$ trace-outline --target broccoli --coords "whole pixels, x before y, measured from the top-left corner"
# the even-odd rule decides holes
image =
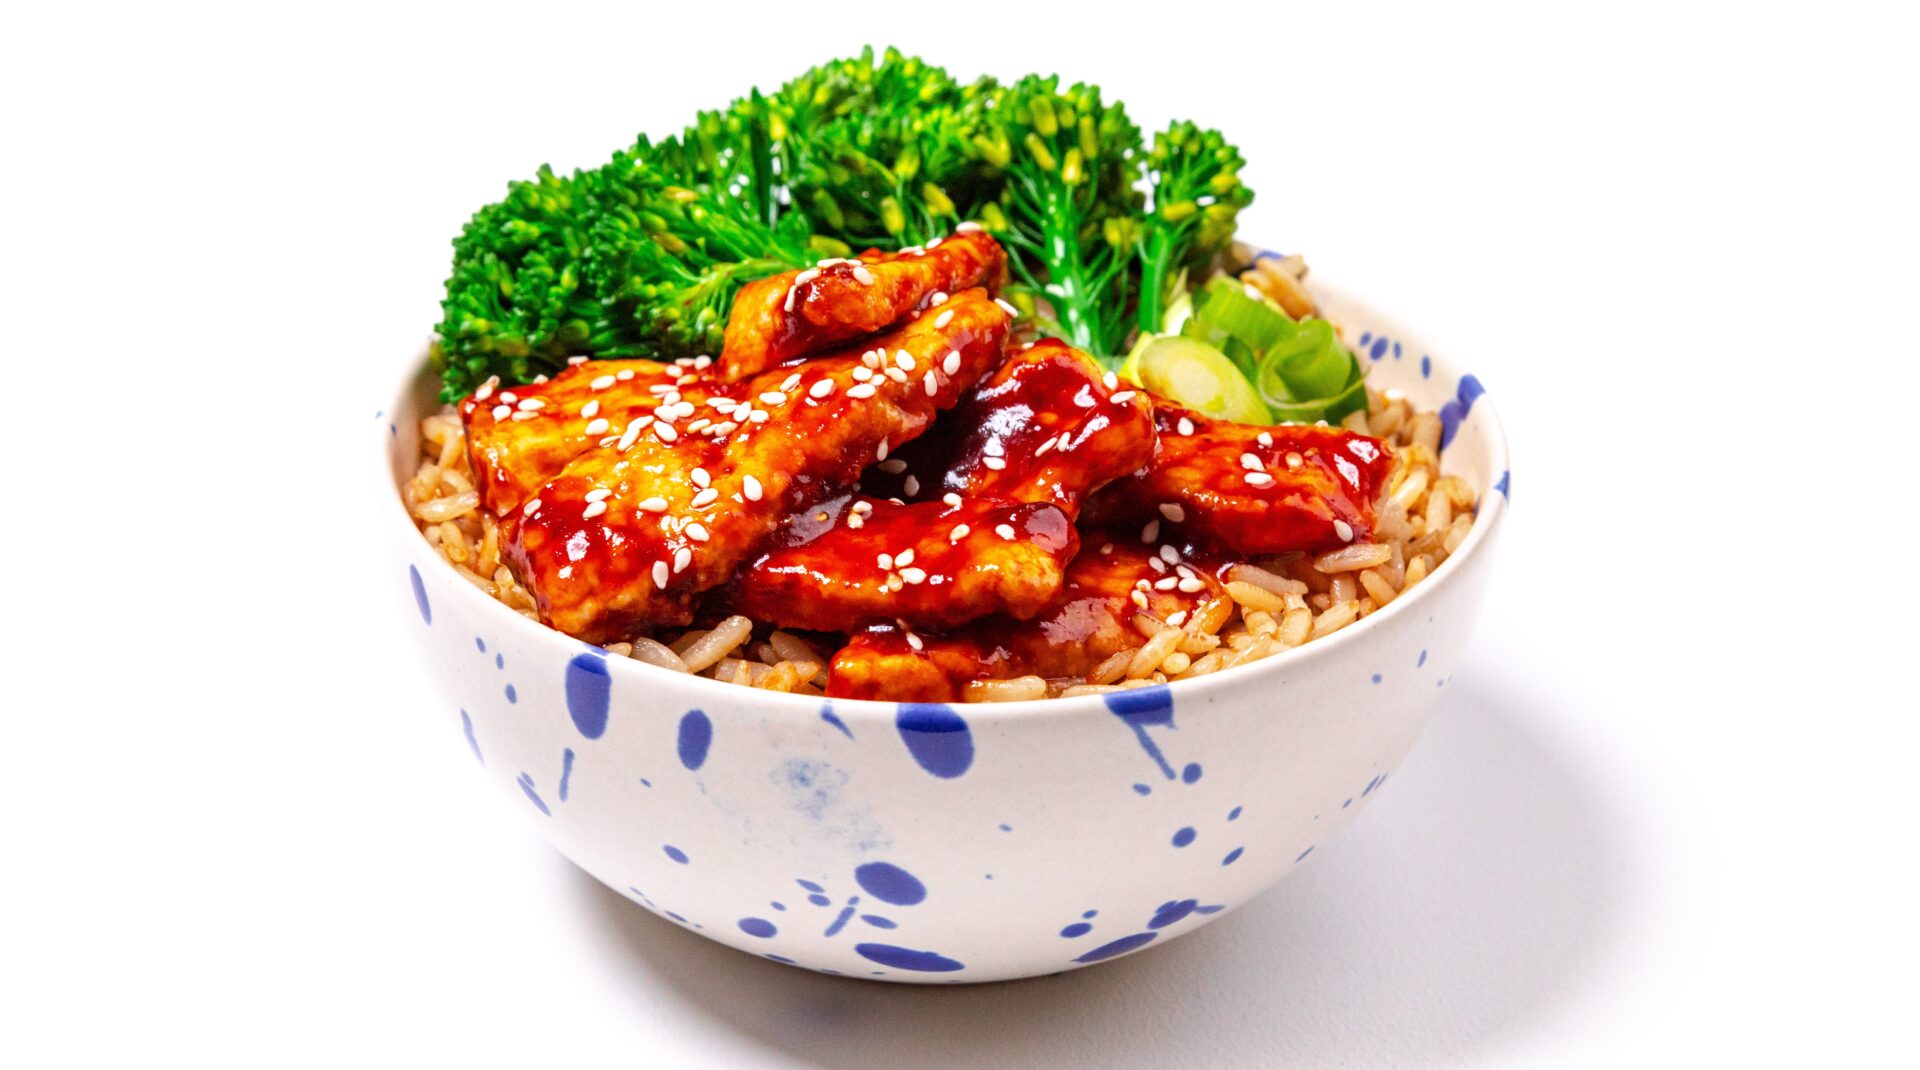
[[[1231,243],[1239,211],[1251,202],[1254,194],[1240,180],[1238,173],[1244,162],[1235,146],[1228,144],[1218,131],[1202,129],[1185,120],[1156,135],[1145,164],[1151,188],[1151,207],[1141,221],[1139,249],[1140,275],[1136,321],[1143,333],[1161,332],[1167,306],[1189,272],[1202,269]]]

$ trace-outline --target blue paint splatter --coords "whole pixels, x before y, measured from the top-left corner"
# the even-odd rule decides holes
[[[857,883],[870,894],[887,903],[905,906],[915,905],[927,899],[927,891],[923,883],[904,869],[886,862],[874,862],[859,866],[854,873]]]
[[[532,803],[545,815],[551,816],[551,812],[548,806],[535,790],[534,783],[529,774],[522,772],[518,778],[517,783]]]
[[[821,713],[822,720],[839,730],[849,739],[854,738],[849,728],[833,710],[830,701],[823,706]]]
[[[1085,922],[1075,922],[1062,928],[1059,933],[1061,937],[1070,939],[1077,938],[1091,931],[1092,926]]]
[[[1226,818],[1227,821],[1231,822],[1237,820],[1244,810],[1242,806],[1237,805],[1231,809]]]
[[[504,687],[504,694],[507,700],[511,704],[517,704],[517,693],[513,684],[509,683]]]
[[[1423,667],[1427,660],[1428,652],[1424,647],[1419,653],[1415,667]]]
[[[697,771],[704,763],[708,755],[713,735],[712,721],[701,709],[692,709],[683,715],[678,725],[677,752],[682,765],[690,771]]]
[[[1377,788],[1383,778],[1377,775],[1368,783],[1361,793],[1361,797],[1365,797]]]
[[[1223,858],[1221,866],[1230,866],[1242,856],[1244,849],[1243,847],[1236,847]]]
[[[1495,485],[1495,489],[1501,493],[1504,498],[1510,497],[1509,491],[1510,481],[1510,470],[1504,470]]]
[[[863,957],[874,962],[899,969],[920,972],[954,972],[965,968],[963,963],[931,951],[917,950],[879,943],[861,943],[856,945],[854,950]]]
[[[1195,898],[1162,903],[1146,926],[1150,929],[1162,929],[1184,919],[1195,911],[1199,905]]]
[[[824,891],[823,885],[804,879],[797,879],[796,882],[799,886],[808,891],[818,893]]]
[[[764,957],[768,959],[782,964],[797,965],[795,961],[790,958],[773,953],[764,953]]]
[[[1430,378],[1432,366],[1430,356],[1424,354],[1421,359],[1421,374],[1423,378]]]
[[[1383,680],[1383,675],[1380,673],[1374,673],[1371,677],[1371,682],[1376,685],[1381,683]]]
[[[475,641],[477,649],[480,653],[485,653],[487,648],[483,638],[476,636]]]
[[[903,704],[899,705],[896,720],[897,729],[908,750],[918,764],[929,773],[939,778],[950,779],[964,775],[974,760],[974,743],[966,722],[950,707],[943,704]]]
[[[1402,344],[1398,341],[1392,342],[1392,351],[1395,359],[1400,359],[1402,355]]]
[[[1381,359],[1385,356],[1389,343],[1388,339],[1385,336],[1375,339],[1369,352],[1371,359],[1377,361]]]
[[[808,896],[809,901],[814,905],[822,907],[831,905],[831,899],[824,894],[814,893]]]
[[[476,759],[484,766],[485,762],[475,735],[474,727],[470,716],[465,709],[460,709],[460,713],[465,737],[470,746]]]
[[[850,898],[847,904],[823,933],[823,937],[831,937],[837,935],[854,916],[859,897],[855,896]]]
[[[1475,401],[1485,393],[1485,388],[1475,376],[1469,374],[1462,377],[1456,389],[1456,398],[1444,404],[1440,412],[1442,426],[1441,449],[1445,449],[1451,442],[1459,427],[1467,418]]]
[[[1154,932],[1143,932],[1123,937],[1100,946],[1077,957],[1073,961],[1077,963],[1094,963],[1122,955],[1135,950],[1153,941],[1159,934]]]
[[[1310,855],[1314,848],[1310,846],[1302,852],[1296,858],[1295,862],[1297,863],[1304,860],[1309,855]]]
[[[1082,913],[1082,918],[1089,919],[1096,917],[1098,913],[1098,909],[1090,909]]]
[[[1371,343],[1373,337],[1370,331],[1363,331],[1359,339],[1359,344],[1363,349]]]
[[[1012,826],[1009,824],[1001,823],[998,828],[1004,832],[1008,832],[1012,831]]]
[[[777,927],[770,921],[757,917],[745,917],[738,920],[737,924],[740,930],[749,935],[761,938],[769,938],[777,934]]]
[[[1103,698],[1110,711],[1128,725],[1134,732],[1141,746],[1161,770],[1167,780],[1176,779],[1175,772],[1147,732],[1148,727],[1174,728],[1174,706],[1167,685],[1157,685],[1105,694]]]
[[[897,924],[890,919],[883,916],[870,914],[860,915],[861,920],[871,926],[882,929],[897,929]]]
[[[676,846],[670,845],[663,845],[663,851],[669,858],[678,863],[687,864],[689,861],[688,855]]]
[[[501,652],[496,652],[495,661],[496,669],[504,669],[504,654]]]
[[[1187,784],[1192,784],[1200,780],[1203,772],[1201,763],[1193,762],[1186,765],[1182,771],[1182,781]]]
[[[642,777],[639,782],[645,787],[651,788],[652,785],[649,779]]]
[[[611,680],[604,655],[594,652],[584,652],[573,656],[564,672],[564,689],[567,706],[576,729],[587,739],[598,739],[604,734],[608,721]]]
[[[1142,783],[1137,783],[1133,785],[1133,790],[1138,794],[1144,796],[1150,794],[1152,789],[1149,785]]]
[[[558,794],[560,801],[564,802],[568,800],[570,778],[574,763],[575,753],[571,748],[565,748],[563,752],[563,768],[558,790]]]
[[[1197,835],[1196,830],[1190,826],[1177,830],[1171,841],[1176,848],[1182,848],[1192,843]]]
[[[667,911],[663,914],[670,919],[684,925],[688,923],[686,918],[672,911]]]
[[[783,912],[787,909],[785,905],[778,901],[771,901],[770,905],[774,910]]]
[[[424,623],[430,626],[432,618],[431,608],[421,575],[415,566],[409,565],[410,582],[417,606]]]

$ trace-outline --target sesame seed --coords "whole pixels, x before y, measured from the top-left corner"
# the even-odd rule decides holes
[[[873,508],[872,503],[867,501],[857,501],[850,507],[853,513],[862,515],[870,513]]]
[[[769,415],[766,411],[756,409],[747,416],[750,423],[764,423],[769,419]]]
[[[863,527],[865,522],[863,516],[857,512],[847,517],[847,526],[851,529],[857,530]]]
[[[984,229],[981,224],[973,221],[965,221],[958,224],[955,228],[955,233],[967,233],[980,231]]]
[[[1158,508],[1161,514],[1169,521],[1175,523],[1184,523],[1185,515],[1183,507],[1177,503],[1161,503]]]
[[[915,556],[915,551],[911,548],[903,550],[895,556],[895,566],[902,567],[911,564]]]
[[[784,380],[779,388],[782,391],[791,391],[800,383],[802,376],[797,372],[792,374],[785,380]]]
[[[611,490],[607,488],[596,488],[584,494],[584,500],[591,502],[596,502],[604,500],[612,494]]]
[[[826,397],[834,391],[834,384],[832,380],[823,378],[815,382],[810,388],[808,392],[810,396],[816,399],[821,399]]]
[[[636,422],[626,427],[617,444],[617,448],[622,451],[629,449],[634,443],[643,427],[640,422]]]
[[[537,398],[527,398],[520,400],[517,404],[517,408],[524,411],[537,411],[544,408],[545,404],[544,400]]]
[[[787,398],[785,394],[777,391],[768,391],[759,395],[758,400],[763,404],[770,406],[777,406],[785,403]]]
[[[791,287],[787,290],[783,304],[783,311],[790,313],[793,311],[795,299],[797,294],[797,287]]]
[[[1151,544],[1157,540],[1160,528],[1160,521],[1156,519],[1150,521],[1144,525],[1140,534],[1140,541],[1144,544]]]
[[[688,432],[699,432],[707,429],[712,425],[712,421],[704,417],[687,425],[685,429]]]
[[[693,367],[697,370],[704,370],[712,365],[712,357],[703,354],[695,357],[693,363]]]
[[[935,329],[944,329],[951,321],[953,317],[953,311],[950,309],[944,311],[935,319],[934,324]]]
[[[1245,478],[1247,484],[1254,487],[1266,487],[1273,484],[1273,477],[1263,472],[1249,472]]]
[[[511,391],[505,391],[500,394],[500,399],[503,403],[512,404],[518,400],[516,394]]]
[[[1156,573],[1165,573],[1167,570],[1167,563],[1157,556],[1148,559],[1148,563]]]
[[[944,504],[956,508],[962,505],[962,499],[956,492],[948,492],[941,497]]]
[[[1272,447],[1274,443],[1270,433],[1263,431],[1257,437],[1258,443],[1264,447]]]
[[[607,389],[613,386],[615,382],[615,376],[608,374],[599,376],[592,380],[589,385],[591,389],[598,391]]]
[[[939,386],[935,372],[930,370],[925,374],[923,382],[925,394],[929,397],[933,397],[937,395]]]
[[[584,434],[590,437],[604,435],[610,428],[610,422],[604,418],[595,418],[584,428]]]
[[[902,349],[895,352],[894,357],[895,364],[903,371],[913,371],[917,365],[915,359],[907,350]]]
[[[1184,624],[1188,615],[1186,610],[1181,610],[1169,615],[1166,619],[1166,623],[1171,626],[1178,627]]]
[[[871,383],[861,382],[848,389],[847,396],[854,399],[864,399],[873,397],[877,390]]]
[[[702,508],[715,502],[719,497],[719,489],[709,487],[697,493],[691,501],[692,508]]]
[[[492,418],[498,421],[504,420],[512,415],[514,410],[508,404],[498,404],[491,411]]]
[[[1178,576],[1167,576],[1153,583],[1154,590],[1166,591],[1173,590],[1179,582]]]
[[[859,366],[852,369],[852,377],[858,382],[865,382],[871,379],[873,374],[873,370],[864,366]]]
[[[862,353],[861,358],[862,364],[869,369],[875,369],[879,367],[885,353],[881,350],[870,350]]]
[[[1179,580],[1177,586],[1182,593],[1197,593],[1205,589],[1205,582],[1197,578],[1190,577]]]
[[[608,507],[605,501],[595,501],[588,504],[582,512],[583,519],[592,519],[605,513]]]
[[[749,501],[758,501],[762,498],[763,489],[761,483],[755,476],[749,474],[743,477],[743,492]]]
[[[648,392],[657,397],[663,397],[666,395],[677,395],[677,391],[671,384],[661,383],[655,383],[648,386]]]
[[[668,507],[668,501],[662,497],[654,496],[641,500],[637,507],[644,511],[655,513],[665,512]]]
[[[1130,402],[1136,396],[1136,392],[1132,390],[1125,390],[1114,393],[1111,397],[1111,400],[1116,403],[1124,404]]]
[[[935,249],[943,242],[944,238],[937,237],[927,242],[925,246],[926,251]]]
[[[584,418],[592,418],[598,415],[600,407],[598,400],[591,400],[581,407],[579,415]]]
[[[1019,310],[1009,302],[1001,298],[995,298],[995,303],[998,305],[1011,316],[1019,316]]]
[[[897,367],[891,367],[886,369],[886,377],[896,382],[900,383],[904,383],[908,381],[908,377],[907,372]]]
[[[686,535],[695,541],[704,542],[708,540],[709,534],[706,528],[697,521],[686,525],[684,530]]]
[[[651,573],[656,588],[663,588],[669,582],[671,575],[667,561],[655,561],[652,567]]]
[[[1178,433],[1182,435],[1192,435],[1195,429],[1192,422],[1189,418],[1183,417],[1178,420],[1177,427]]]
[[[888,576],[884,584],[883,589],[889,592],[896,592],[902,589],[904,585],[903,581],[897,573]]]
[[[690,474],[690,478],[696,486],[703,488],[709,487],[711,483],[711,478],[709,473],[702,467],[695,467]]]
[[[628,369],[624,369],[614,374],[615,378],[620,381],[631,381],[635,376],[634,370]]]
[[[492,375],[476,389],[473,396],[476,401],[485,401],[499,385],[499,375]]]
[[[928,300],[928,308],[937,307],[946,303],[949,299],[949,295],[943,291],[935,291],[930,296]]]
[[[1351,542],[1354,537],[1354,531],[1350,524],[1342,520],[1336,519],[1334,523],[1335,533],[1340,537],[1343,542]]]
[[[856,266],[852,273],[854,278],[863,285],[872,285],[875,281],[874,275],[864,266]]]
[[[567,364],[570,366],[576,366],[587,362],[589,357],[585,355],[575,355],[567,358]]]
[[[531,411],[523,410],[512,413],[512,420],[521,422],[533,419],[537,417],[538,413]]]
[[[918,495],[920,488],[920,483],[916,476],[908,474],[903,482],[903,488],[907,496],[912,497]]]
[[[982,463],[989,469],[995,471],[1005,470],[1006,462],[1004,458],[993,456],[988,456],[983,459]]]
[[[965,524],[958,524],[950,532],[949,538],[951,542],[957,542],[967,536],[970,532],[970,526]]]
[[[523,515],[530,516],[539,509],[542,503],[540,499],[536,497],[526,502],[522,508]]]
[[[1012,541],[1016,536],[1015,529],[1009,524],[1003,523],[996,526],[994,530],[999,536],[1005,540]]]
[[[943,371],[949,376],[956,375],[962,366],[962,356],[958,350],[951,351],[944,359],[941,366]]]
[[[1117,375],[1112,371],[1107,371],[1102,378],[1103,384],[1110,390],[1114,390],[1118,389],[1119,381]]]
[[[654,433],[662,442],[673,443],[678,437],[678,433],[668,422],[655,422],[652,427]]]
[[[890,448],[888,442],[883,439],[877,444],[876,451],[876,461],[882,461],[886,460]]]
[[[1170,545],[1163,544],[1159,547],[1158,556],[1169,565],[1177,564],[1180,558],[1177,550]]]
[[[812,281],[819,276],[820,272],[817,268],[809,268],[798,273],[794,279],[794,286],[804,285]]]
[[[1034,457],[1037,459],[1053,449],[1058,444],[1054,438],[1049,438],[1034,450]]]
[[[1303,462],[1303,459],[1299,453],[1295,452],[1290,452],[1286,458],[1286,463],[1289,468],[1299,468]]]
[[[1264,464],[1260,458],[1251,452],[1241,454],[1239,459],[1241,466],[1248,471],[1259,472],[1264,472]]]
[[[882,570],[889,571],[894,568],[894,560],[891,554],[885,553],[880,553],[876,559],[877,564]]]
[[[680,547],[675,554],[673,564],[673,572],[678,573],[683,571],[691,564],[692,552],[688,547]]]
[[[918,635],[910,631],[906,632],[906,640],[912,649],[916,651],[920,651],[924,650],[924,642]]]
[[[1147,596],[1141,591],[1136,590],[1130,593],[1130,600],[1137,606],[1141,608],[1146,608],[1148,604]]]
[[[905,583],[915,585],[923,583],[927,579],[927,574],[923,569],[916,567],[908,567],[900,570],[899,576]]]

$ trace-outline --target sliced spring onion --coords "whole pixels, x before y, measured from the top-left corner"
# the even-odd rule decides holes
[[[1237,367],[1218,349],[1192,338],[1180,336],[1158,336],[1142,342],[1129,357],[1127,363],[1134,371],[1133,380],[1152,392],[1208,416],[1241,423],[1270,424],[1274,421],[1261,397]]]
[[[1310,319],[1295,325],[1292,335],[1273,346],[1263,357],[1253,382],[1278,419],[1289,422],[1312,422],[1323,419],[1333,424],[1351,412],[1365,407],[1364,375],[1360,364],[1339,342],[1331,326],[1326,320]]]

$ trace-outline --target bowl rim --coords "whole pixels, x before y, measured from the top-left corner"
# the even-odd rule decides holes
[[[673,679],[718,702],[764,701],[766,710],[815,713],[824,701],[839,718],[894,719],[900,706],[934,704],[808,695],[746,687],[654,666],[631,658],[620,657],[515,612],[457,574],[450,563],[435,552],[426,565],[461,591],[460,597],[485,603],[480,614],[496,614],[503,627],[524,629],[533,642],[601,653],[609,664],[610,678],[628,674],[642,684]],[[1449,585],[1470,559],[1480,555],[1506,514],[1509,496],[1505,489],[1483,487],[1475,519],[1465,542],[1408,595],[1329,635],[1250,663],[1197,678],[1165,683],[1170,698],[1198,698],[1225,687],[1257,684],[1262,673],[1269,677],[1367,639],[1397,617],[1413,611],[1443,585]],[[428,368],[425,348],[419,358],[408,363],[377,422],[394,428],[393,433],[374,436],[374,472],[384,488],[381,509],[388,523],[399,527],[399,536],[426,543],[405,507],[392,467],[392,444],[397,433],[395,414],[402,411]],[[1018,718],[1108,711],[1102,694],[1000,702],[943,704],[964,707],[968,716]],[[1484,393],[1472,405],[1485,430],[1490,448],[1488,472],[1511,473],[1506,434],[1496,408]],[[1311,288],[1338,297],[1338,303],[1376,322],[1392,324],[1372,306],[1316,279]],[[1453,374],[1457,368],[1444,357],[1435,357],[1436,364]]]

